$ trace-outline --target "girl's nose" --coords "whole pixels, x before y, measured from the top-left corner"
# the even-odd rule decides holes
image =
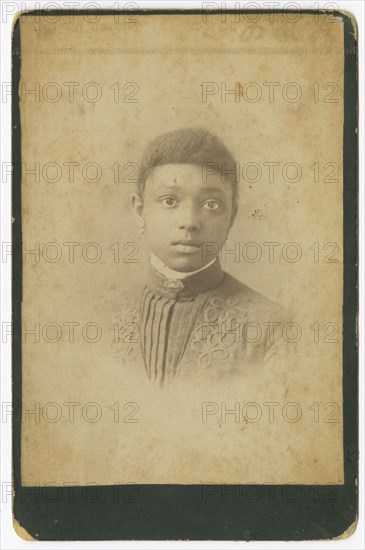
[[[196,231],[200,229],[200,223],[198,215],[195,209],[191,207],[192,208],[187,208],[181,209],[179,225],[179,229],[184,229],[189,232]]]

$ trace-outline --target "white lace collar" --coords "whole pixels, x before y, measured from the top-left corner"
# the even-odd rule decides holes
[[[210,266],[215,262],[217,258],[215,258],[207,264],[201,268],[195,271],[189,272],[182,272],[176,271],[172,269],[167,266],[155,255],[151,252],[150,258],[150,262],[153,267],[160,273],[169,279],[185,279],[185,278],[196,274],[206,269]]]

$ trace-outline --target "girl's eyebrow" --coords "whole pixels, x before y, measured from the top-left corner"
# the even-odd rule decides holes
[[[212,193],[216,193],[223,194],[224,192],[224,191],[221,187],[211,186],[202,186],[201,190],[205,192]]]
[[[156,191],[158,193],[162,192],[166,192],[168,190],[172,191],[176,191],[180,189],[182,187],[178,185],[174,185],[172,184],[170,185],[166,184],[168,185],[163,185],[157,188]]]
[[[202,186],[200,190],[205,193],[216,193],[223,194],[224,190],[220,187],[212,186]],[[170,190],[177,190],[185,187],[183,185],[175,184],[165,184],[167,185],[162,185],[158,187],[157,191]]]

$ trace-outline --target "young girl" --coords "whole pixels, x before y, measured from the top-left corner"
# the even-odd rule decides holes
[[[255,369],[274,352],[281,337],[286,315],[280,307],[249,288],[221,269],[218,254],[227,237],[236,215],[238,200],[238,177],[235,160],[218,137],[202,129],[188,128],[170,132],[158,137],[150,143],[142,159],[137,192],[133,195],[133,204],[138,223],[151,252],[148,279],[142,292],[138,306],[134,308],[138,339],[134,352],[141,354],[146,373],[151,381],[160,384],[170,383],[178,377],[184,378],[203,373],[207,376],[223,378]]]

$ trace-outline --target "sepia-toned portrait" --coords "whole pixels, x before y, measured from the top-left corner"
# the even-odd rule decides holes
[[[18,92],[20,135],[22,267],[21,340],[21,477],[23,485],[82,486],[202,486],[202,503],[214,503],[220,493],[203,487],[281,485],[335,487],[345,484],[343,375],[344,325],[344,127],[345,83],[344,15],[337,13],[246,12],[205,9],[191,12],[75,12],[23,13],[18,20],[21,57]]]
[[[148,244],[150,255],[146,285],[140,297],[136,290],[131,294],[138,302],[125,317],[136,319],[126,324],[121,323],[135,345],[126,347],[127,361],[131,361],[133,353],[138,347],[149,380],[162,386],[182,377],[193,382],[195,377],[217,382],[244,376],[250,368],[260,372],[260,365],[273,353],[286,319],[284,309],[223,271],[219,257],[222,252],[237,255],[235,250],[226,251],[226,241],[237,212],[239,199],[238,194],[239,166],[219,137],[200,127],[178,129],[156,137],[147,148],[141,162],[137,190],[132,199],[141,233]]]

